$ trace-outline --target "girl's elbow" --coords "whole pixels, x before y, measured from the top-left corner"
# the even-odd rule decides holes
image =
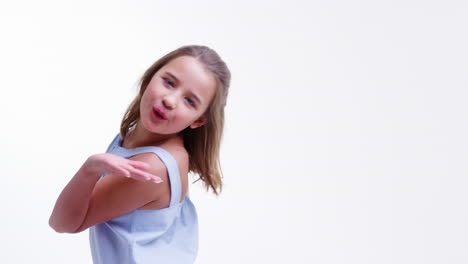
[[[77,233],[76,230],[70,228],[63,225],[61,225],[55,222],[53,218],[50,218],[49,221],[49,225],[55,232],[60,233]]]
[[[58,226],[53,225],[49,223],[49,225],[55,232],[60,233],[67,233],[66,229],[62,228],[61,228]]]
[[[49,225],[55,232],[60,233],[66,233],[66,230],[62,227],[61,226],[56,224],[51,217],[49,220]]]

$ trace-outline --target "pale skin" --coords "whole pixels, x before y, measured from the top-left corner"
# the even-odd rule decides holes
[[[140,154],[127,159],[111,154],[103,153],[93,155],[88,158],[66,186],[58,198],[49,220],[50,225],[56,232],[78,233],[94,225],[108,221],[137,209],[154,210],[168,207],[170,200],[170,183],[165,165],[155,154],[151,153]],[[182,56],[174,59],[160,69],[153,77],[144,93],[140,107],[140,117],[135,128],[126,135],[122,144],[123,148],[134,148],[144,146],[159,146],[170,152],[178,163],[181,177],[182,189],[181,202],[185,197],[188,187],[188,154],[184,147],[183,139],[178,133],[188,127],[195,129],[205,124],[208,120],[204,114],[215,93],[216,83],[214,78],[197,59],[187,56]],[[165,113],[166,118],[162,119],[157,117],[154,112],[154,107]],[[105,173],[109,174],[100,180],[100,176]]]

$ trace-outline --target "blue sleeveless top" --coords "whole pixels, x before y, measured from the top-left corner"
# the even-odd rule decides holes
[[[89,228],[89,233],[93,264],[118,264],[162,263],[166,264],[175,263],[180,264],[191,263],[195,261],[198,245],[198,227],[196,210],[187,193],[184,200],[180,202],[182,187],[177,163],[171,154],[162,148],[150,146],[131,149],[121,148],[122,138],[119,133],[111,143],[106,152],[127,158],[143,153],[151,152],[157,155],[166,166],[170,182],[171,193],[170,206],[162,209],[150,210],[137,209],[127,214]]]

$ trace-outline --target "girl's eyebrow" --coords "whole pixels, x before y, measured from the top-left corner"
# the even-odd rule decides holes
[[[166,71],[165,74],[169,75],[172,79],[174,79],[176,83],[180,83],[179,79],[173,74],[170,72]],[[201,101],[199,97],[193,92],[191,92],[192,95],[196,101],[198,101],[199,104],[201,104]]]
[[[177,77],[176,76],[169,72],[165,72],[165,74],[169,75],[169,76],[175,80],[175,81],[179,83],[179,81]]]
[[[199,104],[201,104],[201,100],[199,98],[196,94],[192,92],[193,93],[191,93],[195,100],[198,101]]]

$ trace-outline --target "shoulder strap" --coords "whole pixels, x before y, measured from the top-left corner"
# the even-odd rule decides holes
[[[109,153],[118,143],[121,137],[119,133],[114,137],[114,138],[111,143],[108,147],[106,151],[106,153]]]
[[[169,152],[164,149],[160,147],[150,146],[145,147],[141,147],[133,149],[128,149],[130,156],[134,156],[138,154],[147,153],[151,152],[157,155],[162,161],[165,165],[167,169],[168,174],[170,183],[171,193],[170,206],[178,204],[180,200],[181,196],[181,182],[179,170],[177,162],[173,156]]]

